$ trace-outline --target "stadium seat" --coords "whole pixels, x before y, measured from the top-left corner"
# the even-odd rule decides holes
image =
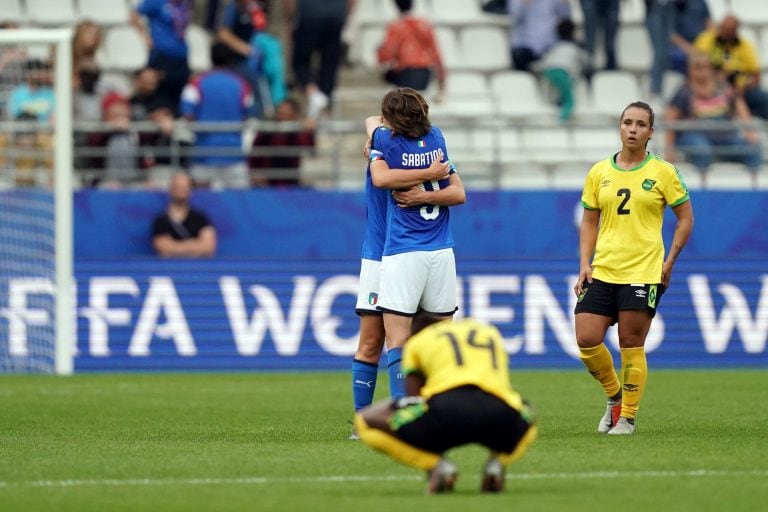
[[[520,162],[518,163],[508,164],[503,166],[499,176],[499,184],[502,189],[530,189],[545,190],[551,188],[551,180],[544,165],[527,162]]]
[[[606,158],[619,151],[621,143],[619,134],[618,121],[615,128],[601,128],[581,126],[573,129],[572,136],[573,154],[577,156],[579,160],[593,163]],[[615,117],[618,119],[618,112]]]
[[[756,183],[757,189],[762,190],[768,190],[768,167],[764,166],[756,175]]]
[[[717,162],[711,166],[704,176],[704,182],[707,189],[740,190],[749,190],[755,187],[755,175],[744,166],[737,163]]]
[[[645,0],[622,0],[620,6],[619,17],[621,26],[625,27],[628,25],[640,25],[644,26],[645,16]]]
[[[503,28],[489,26],[463,27],[460,35],[463,66],[469,70],[489,71],[508,70],[511,66],[508,38]]]
[[[101,74],[100,82],[100,86],[104,87],[107,91],[115,91],[127,97],[131,95],[133,91],[133,85],[131,77],[125,72],[114,71],[112,72],[105,72]]]
[[[760,60],[761,67],[764,71],[768,69],[768,23],[766,26],[762,28],[759,34],[759,45],[757,48],[758,56]],[[766,82],[762,78],[761,86],[764,87],[766,86]]]
[[[716,24],[720,22],[724,16],[732,11],[730,6],[731,0],[707,0],[707,4],[710,12],[711,20]]]
[[[350,57],[355,61],[359,63],[366,68],[375,70],[378,66],[377,51],[384,38],[385,30],[383,27],[373,26],[368,26],[361,29],[359,44],[353,45],[358,51]]]
[[[543,99],[539,91],[539,85],[534,75],[527,72],[510,70],[496,73],[490,79],[490,89],[496,102],[497,112],[504,116],[520,118],[539,118],[543,120],[554,120],[555,109]]]
[[[187,28],[186,35],[186,40],[189,50],[189,64],[192,71],[197,72],[211,69],[210,48],[211,41],[209,33],[202,27],[198,25],[191,25]]]
[[[393,2],[389,0],[357,0],[356,5],[352,14],[350,22],[354,24],[367,25],[373,25],[384,26],[389,22],[397,17],[397,10]]]
[[[551,184],[554,189],[577,190],[582,190],[584,185],[585,179],[589,170],[589,166],[577,165],[571,163],[556,166],[551,174]]]
[[[120,25],[108,29],[106,33],[103,46],[104,50],[103,57],[103,61],[99,64],[105,69],[111,69],[127,71],[133,71],[146,65],[148,56],[148,49],[144,41],[138,31],[133,27],[129,25]]]
[[[129,13],[129,6],[126,0],[77,0],[78,6],[78,18],[91,20],[102,25],[112,25],[128,23],[130,18]]]
[[[436,24],[455,24],[462,25],[483,23],[484,19],[483,13],[477,1],[475,0],[432,0],[432,7],[430,17]]]
[[[524,128],[521,133],[523,145],[527,159],[532,162],[541,163],[556,163],[572,161],[572,150],[571,137],[568,129],[561,127],[554,127],[548,126],[539,128],[533,127]]]
[[[747,23],[753,25],[761,25],[768,24],[768,3],[764,0],[730,0],[730,6],[732,11],[740,18],[743,23]]]
[[[704,188],[704,179],[701,171],[690,163],[683,161],[673,163],[679,171],[689,191],[690,190],[700,190]]]
[[[648,72],[651,66],[653,58],[652,49],[647,30],[644,26],[622,26],[618,31],[616,44],[617,60],[622,69],[637,72]]]
[[[455,30],[448,27],[437,27],[435,30],[435,37],[445,68],[449,70],[462,68],[464,64],[460,45]]]
[[[26,18],[22,9],[21,0],[0,0],[0,13],[2,13],[2,20],[9,22],[13,22],[21,24],[25,22]]]
[[[73,0],[26,0],[26,7],[27,19],[32,23],[42,25],[73,25],[77,19]]]
[[[592,77],[592,97],[595,113],[608,116],[616,120],[626,105],[643,97],[637,80],[633,74],[627,71],[599,71]]]
[[[436,116],[449,116],[478,119],[484,117],[490,117],[493,113],[494,107],[490,97],[487,81],[483,74],[476,72],[454,72],[447,75],[445,96],[442,102],[431,105],[430,112]]]

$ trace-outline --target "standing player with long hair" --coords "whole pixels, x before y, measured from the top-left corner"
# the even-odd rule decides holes
[[[621,151],[597,163],[588,172],[582,195],[584,210],[580,228],[580,269],[574,292],[578,298],[575,310],[575,331],[581,359],[589,372],[602,386],[608,400],[606,410],[598,425],[598,433],[631,434],[635,431],[635,418],[645,389],[648,370],[644,345],[661,296],[669,285],[673,267],[692,231],[693,213],[688,191],[682,177],[674,166],[647,151],[646,147],[653,134],[654,114],[649,104],[637,101],[627,106],[620,116]],[[607,328],[617,322],[621,357],[621,383],[614,368],[611,354],[604,343]],[[668,205],[677,217],[677,225],[666,260],[662,231],[663,215]]]
[[[388,369],[394,397],[403,396],[404,392],[400,363],[402,346],[411,334],[413,318],[418,311],[428,321],[452,316],[457,308],[456,272],[449,212],[447,207],[464,203],[465,191],[453,164],[449,164],[450,175],[444,179],[427,181],[409,190],[397,190],[387,196],[386,237],[381,258],[380,287],[377,309],[382,311],[388,350]],[[436,160],[450,162],[443,135],[429,120],[429,104],[416,90],[408,88],[399,88],[388,92],[381,101],[381,116],[368,117],[365,123],[367,132],[372,141],[370,164],[372,183],[377,187],[387,187],[387,179],[394,168],[415,171],[429,167]]]

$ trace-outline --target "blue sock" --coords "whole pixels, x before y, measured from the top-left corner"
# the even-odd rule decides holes
[[[396,399],[405,396],[404,377],[401,372],[402,347],[389,349],[387,352],[389,381],[390,392],[391,398]]]
[[[378,365],[354,359],[352,365],[352,382],[353,400],[354,408],[356,412],[372,403],[378,374]]]

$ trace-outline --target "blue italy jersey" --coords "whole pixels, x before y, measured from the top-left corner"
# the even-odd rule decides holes
[[[454,243],[449,222],[449,208],[430,205],[402,208],[396,205],[392,197],[388,194],[387,225],[387,235],[383,252],[384,256],[415,251],[430,251],[453,247]],[[383,156],[390,169],[423,169],[428,167],[434,159],[448,160],[448,155],[443,134],[434,126],[427,135],[417,139],[412,139],[393,133],[391,129],[383,127],[374,131],[372,144]],[[424,182],[422,186],[427,190],[436,190],[449,186],[449,178],[438,181]],[[456,172],[452,163],[449,172]]]
[[[389,198],[389,190],[378,188],[373,185],[369,165],[366,172],[365,198],[367,222],[364,243],[363,241],[362,258],[371,260],[380,261],[383,253],[386,235],[387,210]]]

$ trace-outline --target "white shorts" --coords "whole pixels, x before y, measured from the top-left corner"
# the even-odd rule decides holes
[[[381,264],[381,277],[379,303],[379,309],[389,312],[406,315],[414,315],[419,309],[435,315],[451,315],[457,310],[457,283],[454,253],[452,248],[433,251],[422,251],[408,252],[390,256],[383,256]]]
[[[236,189],[249,188],[250,184],[249,169],[245,162],[240,162],[231,164],[218,166],[214,165],[193,164],[190,169],[190,174],[195,182],[206,183],[212,188],[217,190],[222,189]]]
[[[357,314],[370,314],[374,313],[378,314],[382,313],[377,308],[379,292],[381,261],[362,259],[361,263],[358,292],[356,306],[355,310]]]

